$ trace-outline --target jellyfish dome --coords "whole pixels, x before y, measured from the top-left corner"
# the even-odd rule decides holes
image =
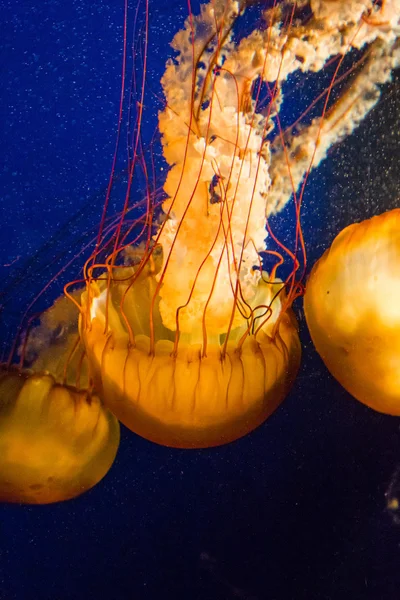
[[[79,340],[76,307],[63,295],[41,317],[40,323],[31,329],[30,336],[23,341],[19,351],[31,368],[24,368],[20,365],[0,364],[0,502],[8,502],[32,504],[47,504],[67,500],[80,495],[94,486],[107,474],[113,463],[119,446],[120,434],[119,423],[91,387],[88,366]]]
[[[53,376],[47,373],[36,374],[2,367],[0,371],[0,501],[36,504],[45,504],[70,499],[83,493],[99,482],[109,470],[114,460],[119,444],[119,424],[110,412],[106,410],[96,395],[69,386],[57,384]]]
[[[237,305],[239,293],[227,288],[227,298],[221,298],[221,306],[207,311],[205,307],[211,292],[206,288],[198,311],[192,315],[183,313],[182,326],[178,320],[179,331],[165,326],[162,316],[162,299],[157,292],[159,271],[150,272],[139,267],[115,271],[112,283],[103,290],[93,290],[93,283],[82,299],[81,334],[91,363],[94,367],[95,387],[99,389],[107,407],[130,429],[146,438],[161,444],[178,447],[205,447],[226,443],[246,434],[264,421],[285,397],[299,367],[300,349],[295,320],[290,308],[285,307],[285,295],[279,282],[271,283],[260,278],[254,286],[254,298],[243,301],[243,315]],[[174,297],[177,320],[180,306],[184,307],[177,288]]]
[[[307,283],[304,304],[307,323],[315,346],[332,375],[357,399],[375,410],[393,415],[400,415],[400,209],[395,209],[357,224],[351,225],[343,230],[313,268]]]

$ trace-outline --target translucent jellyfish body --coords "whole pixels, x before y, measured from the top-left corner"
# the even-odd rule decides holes
[[[354,397],[375,410],[393,415],[400,415],[400,208],[344,228],[314,267],[307,284],[304,302],[307,323],[315,346],[331,373]]]
[[[0,501],[39,504],[44,504],[69,499],[79,495],[97,484],[109,470],[114,460],[119,444],[119,423],[102,404],[97,396],[70,387],[57,384],[52,376],[47,374],[32,374],[18,370],[1,368],[0,373]]]
[[[247,320],[240,311],[240,303],[233,293],[227,299],[225,307],[214,313],[203,308],[197,314],[188,312],[182,316],[183,332],[171,331],[161,322],[160,297],[156,294],[158,267],[153,272],[154,261],[148,260],[144,267],[138,266],[116,270],[108,285],[103,280],[103,289],[95,282],[82,297],[81,335],[90,364],[94,367],[94,382],[108,408],[131,430],[154,442],[175,447],[209,447],[229,442],[249,432],[259,425],[275,410],[287,393],[298,369],[301,353],[296,324],[292,311],[285,304],[286,299],[281,282],[269,283],[259,278],[252,304],[242,305],[242,312],[247,311]]]

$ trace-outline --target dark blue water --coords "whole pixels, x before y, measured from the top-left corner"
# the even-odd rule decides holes
[[[304,348],[302,368],[289,398],[263,426],[247,437],[222,448],[198,451],[169,450],[150,443],[122,428],[121,447],[111,473],[93,490],[72,502],[44,507],[0,505],[0,600],[74,600],[102,598],[117,600],[224,600],[399,599],[400,526],[387,508],[387,490],[394,496],[399,488],[396,472],[400,464],[400,420],[375,413],[353,400],[331,377],[314,350],[307,334],[300,303],[296,306]],[[99,221],[114,148],[120,87],[123,10],[123,2],[4,1],[1,6],[1,193],[0,274],[2,278],[3,339],[38,289],[90,239]],[[344,225],[398,205],[400,194],[400,82],[398,78],[384,89],[382,100],[355,135],[335,150],[310,180],[304,203],[303,221],[310,266]],[[159,81],[169,49],[168,44],[187,11],[186,2],[160,2],[151,3],[148,81],[149,96],[143,135],[149,143],[156,124],[155,113],[162,105]],[[293,219],[289,207],[276,222],[283,240],[291,235],[284,222]],[[52,300],[61,292],[55,283],[42,303]],[[67,279],[79,275],[80,261],[67,272]],[[137,53],[144,44],[139,35]]]

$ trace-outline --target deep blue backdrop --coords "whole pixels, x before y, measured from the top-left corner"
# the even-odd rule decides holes
[[[400,456],[399,420],[374,413],[352,399],[329,375],[308,339],[300,304],[296,308],[304,344],[304,357],[301,372],[289,397],[271,418],[254,433],[231,445],[207,451],[173,451],[150,443],[123,429],[120,451],[110,474],[94,489],[75,501],[48,507],[0,506],[0,600],[77,600],[93,598],[120,600],[227,600],[237,598],[257,600],[364,599],[399,599],[400,529],[395,516],[387,510],[387,491],[395,495],[400,489],[397,479]],[[0,244],[4,338],[30,299],[32,290],[43,285],[52,269],[48,264],[61,252],[64,265],[82,243],[81,235],[98,224],[114,148],[120,85],[123,12],[123,0],[104,2],[2,0],[1,7],[1,221]],[[400,194],[399,160],[400,156],[400,88],[397,80],[385,89],[381,104],[352,138],[335,151],[310,180],[304,204],[304,226],[311,265],[345,224],[397,205]],[[150,1],[149,83],[144,135],[151,140],[160,93],[159,81],[173,34],[181,26],[187,7],[185,0]],[[283,239],[290,214],[290,208],[275,222]],[[55,297],[59,291],[56,285],[49,293]]]

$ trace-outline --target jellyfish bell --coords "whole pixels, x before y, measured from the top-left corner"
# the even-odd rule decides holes
[[[96,485],[106,474],[113,464],[119,445],[119,423],[92,389],[87,362],[78,335],[77,312],[73,303],[65,297],[60,297],[40,318],[40,322],[29,330],[30,336],[24,336],[18,352],[30,368],[23,368],[19,365],[0,365],[0,501],[33,504],[44,504],[62,501],[78,496]],[[73,298],[81,292],[73,292]]]
[[[364,221],[348,226],[337,236],[330,247],[312,269],[306,288],[304,305],[307,322],[314,345],[331,373],[355,398],[377,411],[400,416],[400,209],[395,209]]]
[[[248,318],[241,314],[233,293],[228,303],[224,297],[220,304],[226,303],[225,311],[207,312],[203,306],[182,318],[182,331],[170,329],[163,323],[161,298],[157,291],[157,272],[151,269],[147,258],[137,266],[114,271],[111,283],[99,289],[98,283],[92,284],[82,298],[81,334],[90,362],[94,367],[94,380],[108,408],[131,430],[156,443],[181,448],[216,446],[235,440],[257,427],[273,412],[287,394],[298,370],[301,352],[295,320],[290,308],[285,306],[286,299],[281,283],[259,279],[253,303],[243,307],[248,313]],[[177,306],[176,317],[179,324],[179,310]],[[230,331],[229,322],[235,323]]]
[[[1,367],[0,372],[0,501],[36,504],[45,504],[70,499],[83,493],[98,483],[109,470],[114,460],[119,444],[119,425],[117,420],[102,404],[97,395],[65,385],[57,384],[53,376],[47,373],[34,373],[13,368]]]

